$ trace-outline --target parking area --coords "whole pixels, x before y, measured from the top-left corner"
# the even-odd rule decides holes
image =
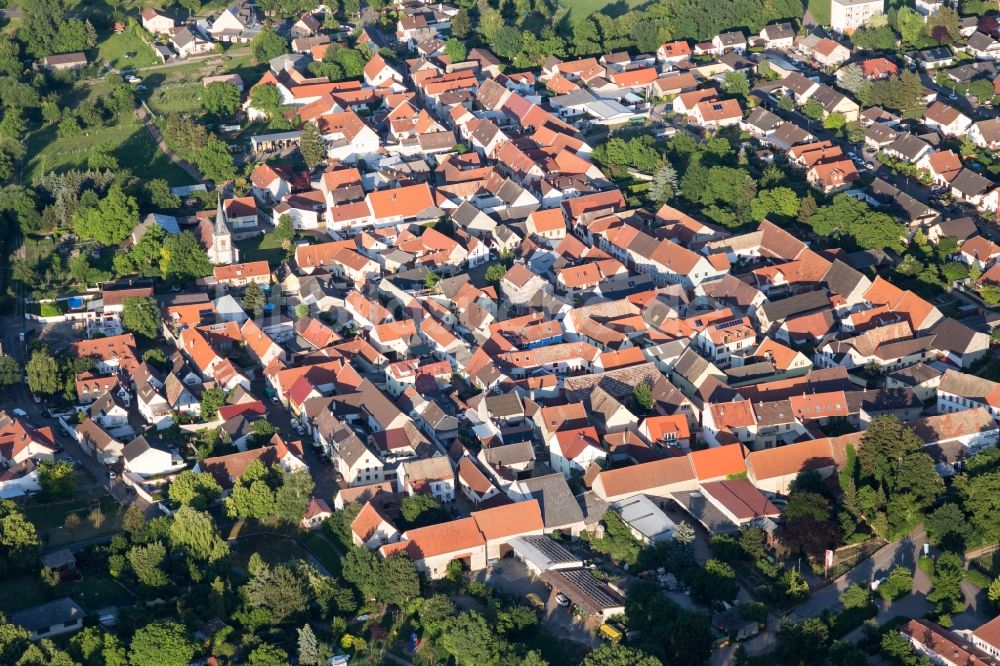
[[[523,563],[512,557],[508,557],[499,561],[497,565],[479,574],[479,579],[504,593],[520,598],[527,604],[526,594],[535,593],[542,601],[545,607],[540,610],[542,622],[553,634],[584,645],[595,647],[602,643],[596,635],[597,628],[603,621],[599,618],[580,618],[573,613],[572,607],[560,606],[546,585],[535,578]]]

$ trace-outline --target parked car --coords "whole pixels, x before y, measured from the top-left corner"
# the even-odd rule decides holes
[[[557,593],[555,598],[558,605],[563,607],[567,607],[570,605],[570,601],[568,597],[561,593]]]

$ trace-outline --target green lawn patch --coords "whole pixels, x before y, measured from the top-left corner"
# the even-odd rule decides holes
[[[172,185],[184,185],[193,183],[191,178],[160,151],[138,119],[130,116],[113,126],[88,129],[74,136],[58,137],[55,126],[48,126],[32,134],[27,140],[27,154],[31,156],[26,165],[24,181],[29,181],[34,177],[50,171],[65,171],[71,169],[87,169],[88,156],[96,150],[107,150],[116,157],[121,167],[129,169],[141,180],[164,178]]]
[[[245,262],[266,260],[272,267],[280,264],[285,258],[286,252],[276,239],[273,233],[265,233],[260,237],[252,238],[241,241],[235,243],[240,252],[240,261]]]
[[[277,565],[295,559],[309,561],[309,552],[304,548],[293,538],[275,534],[262,534],[258,533],[240,537],[231,545],[234,566],[246,569],[250,556],[254,553],[258,553],[263,560],[270,565]]]
[[[116,69],[137,68],[151,66],[160,62],[152,50],[141,38],[141,28],[135,23],[131,23],[123,32],[117,34],[113,33],[98,46],[98,58]],[[135,53],[135,56],[128,57],[128,53]]]
[[[41,581],[37,574],[26,574],[18,577],[6,576],[3,583],[0,587],[0,611],[9,612],[28,607],[46,601],[48,597],[48,589]]]
[[[155,114],[197,114],[202,113],[201,97],[204,87],[202,83],[191,83],[187,84],[167,84],[154,91],[147,101],[148,106]]]
[[[55,592],[70,596],[91,613],[107,606],[128,604],[133,600],[130,592],[108,574],[84,574],[82,579],[78,582],[60,585]]]
[[[342,560],[342,554],[339,550],[325,535],[320,532],[311,532],[300,539],[301,543],[334,575],[339,575],[341,570]]]
[[[26,516],[36,527],[46,550],[51,550],[72,543],[84,541],[119,532],[124,511],[122,505],[110,495],[106,494],[97,500],[105,518],[100,527],[95,527],[86,519],[92,509],[90,499],[80,499],[64,502],[38,505],[27,508],[24,512]],[[76,513],[80,518],[80,525],[72,530],[64,526],[66,518],[69,513]]]
[[[645,4],[647,0],[619,0],[612,2],[605,0],[561,0],[560,5],[567,10],[567,18],[571,21],[589,16],[594,13],[603,10],[611,17],[620,16],[630,10]]]

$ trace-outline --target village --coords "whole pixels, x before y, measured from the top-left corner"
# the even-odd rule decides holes
[[[144,7],[110,15],[59,13],[63,25],[96,23],[100,42],[57,35],[47,53],[0,54],[5,115],[0,123],[0,208],[11,265],[0,335],[0,544],[9,591],[0,593],[1,659],[66,652],[75,662],[153,664],[773,664],[990,664],[1000,660],[1000,512],[1000,356],[1000,113],[998,15],[927,0],[891,8],[881,0],[830,0],[824,17],[815,6],[705,35],[729,19],[708,16],[688,35],[681,16],[629,8],[660,31],[615,35],[602,14],[573,16],[572,30],[530,29],[504,9],[407,1],[298,8],[241,0],[227,7]],[[40,9],[23,6],[18,30],[31,31]],[[96,140],[123,128],[131,134],[117,147]],[[552,8],[542,2],[522,13],[549,19]],[[136,49],[112,61],[107,43]]]

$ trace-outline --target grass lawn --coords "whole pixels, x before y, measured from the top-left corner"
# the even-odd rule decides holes
[[[157,114],[199,114],[203,112],[201,104],[201,97],[204,86],[200,83],[188,83],[190,84],[167,85],[160,87],[152,93],[147,101],[148,106]]]
[[[56,591],[60,594],[64,594],[72,597],[86,609],[92,612],[111,605],[129,604],[133,599],[131,593],[113,578],[106,574],[84,574],[83,579],[79,582],[64,584],[58,587]]]
[[[0,587],[0,611],[9,612],[37,604],[47,600],[47,589],[37,574],[31,573],[16,577],[6,576],[3,583]]]
[[[140,37],[140,27],[133,23],[122,32],[117,34],[111,33],[98,47],[98,58],[116,69],[147,67],[160,62],[152,50]],[[136,53],[131,57],[127,57],[126,53]]]
[[[108,149],[118,160],[121,167],[131,169],[139,179],[164,178],[173,186],[192,184],[192,179],[182,170],[171,162],[156,146],[138,119],[130,116],[113,126],[90,129],[70,137],[58,137],[55,126],[48,126],[32,134],[27,141],[27,154],[31,156],[26,165],[24,180],[29,181],[35,176],[54,170],[86,169],[88,157],[92,151]]]
[[[309,552],[298,543],[294,538],[271,534],[254,534],[239,538],[231,547],[233,556],[233,565],[246,570],[251,554],[257,552],[265,562],[271,565],[277,565],[295,559],[309,561]]]
[[[240,253],[240,261],[244,262],[264,260],[273,266],[280,264],[285,256],[286,252],[277,241],[273,233],[265,233],[261,237],[248,239],[235,243]]]
[[[609,16],[614,17],[620,16],[629,10],[646,4],[646,0],[617,0],[613,2],[606,0],[561,0],[559,4],[569,12],[567,17],[570,21],[589,16],[597,11],[604,10]]]
[[[312,532],[301,538],[301,542],[333,575],[339,575],[341,570],[342,562],[342,554],[326,536],[321,532]]]
[[[99,499],[101,509],[105,517],[103,524],[97,529],[86,519],[91,510],[91,501],[78,499],[66,502],[38,505],[25,509],[25,516],[35,524],[46,550],[54,549],[71,543],[93,539],[120,531],[124,510],[120,503],[107,493]],[[80,516],[81,521],[79,526],[72,530],[63,526],[69,513],[75,513]]]

